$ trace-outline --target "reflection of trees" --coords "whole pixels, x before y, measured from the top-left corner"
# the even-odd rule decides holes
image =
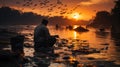
[[[120,39],[118,38],[113,38],[114,42],[114,43],[116,46],[120,46]]]
[[[101,38],[106,38],[110,35],[109,34],[108,32],[97,32],[99,31],[95,32],[96,33],[96,37]]]

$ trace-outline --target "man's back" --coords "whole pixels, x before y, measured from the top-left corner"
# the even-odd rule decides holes
[[[48,28],[44,25],[42,24],[38,26],[37,26],[34,31],[34,42],[41,42],[47,38],[51,36],[50,35]]]
[[[50,34],[48,28],[46,27],[48,23],[48,20],[43,19],[41,23],[41,25],[39,25],[35,28],[34,33],[34,47],[35,51],[38,51],[42,48],[40,47],[45,47],[45,48],[49,47],[53,47],[54,43],[55,45],[56,39],[54,36],[50,36]]]

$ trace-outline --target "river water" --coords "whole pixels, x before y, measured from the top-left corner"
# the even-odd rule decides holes
[[[111,36],[109,29],[107,30],[104,31],[106,32],[99,32],[98,29],[91,28],[87,28],[89,29],[89,32],[78,32],[71,30],[66,29],[65,26],[62,26],[60,27],[56,30],[55,26],[48,26],[49,30],[52,36],[53,35],[59,35],[59,38],[62,39],[73,40],[71,39],[75,40],[74,39],[80,40],[84,40],[88,41],[91,48],[101,49],[106,47],[105,43],[106,44],[107,44],[108,49],[105,51],[99,52],[101,53],[96,53],[84,55],[80,55],[77,57],[75,58],[78,58],[79,56],[80,60],[78,61],[86,63],[84,62],[88,61],[90,60],[86,60],[85,57],[92,57],[96,59],[95,61],[98,60],[112,61],[116,64],[120,64],[120,45],[118,45],[119,43],[119,39],[116,39],[112,37]],[[6,26],[0,26],[1,28],[5,28],[10,30],[15,31],[21,34],[25,35],[26,38],[25,43],[28,44],[34,45],[33,42],[33,35],[34,27],[35,29],[36,25],[15,25],[11,26],[13,25],[10,25]],[[33,53],[34,52],[33,48],[26,48],[24,49],[25,51],[25,56],[29,56],[33,57],[34,56]],[[50,67],[67,67],[61,64],[55,64],[51,62],[51,63]],[[62,50],[61,51],[62,53]],[[87,61],[84,61],[85,60]]]

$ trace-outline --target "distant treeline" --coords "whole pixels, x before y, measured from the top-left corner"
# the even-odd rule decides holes
[[[102,27],[110,27],[112,22],[111,21],[112,17],[111,19],[111,14],[109,12],[105,11],[101,11],[97,12],[95,17],[93,19],[89,25],[90,26],[99,28]]]
[[[111,12],[103,11],[101,11],[97,12],[95,17],[92,21],[92,23],[88,26],[99,27],[112,27],[113,30],[120,31],[120,0],[116,0],[115,3],[114,9],[113,7],[111,10]]]
[[[66,25],[77,24],[86,24],[89,22],[82,20],[78,21],[72,20],[65,18],[62,16],[57,16],[51,17],[39,15],[35,13],[31,12],[24,12],[8,7],[1,7],[0,10],[0,24],[7,24],[5,25],[10,24],[28,24],[26,25],[31,24],[39,24],[43,18],[45,18],[49,20],[51,22],[48,24],[56,24],[65,25],[68,24]]]
[[[34,13],[30,12],[22,12],[18,10],[12,9],[14,8],[6,7],[1,7],[0,10],[0,24],[35,24],[43,18],[44,18],[44,16],[38,15]]]

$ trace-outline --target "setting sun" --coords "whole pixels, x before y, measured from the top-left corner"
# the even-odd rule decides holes
[[[77,20],[81,19],[81,15],[80,14],[76,12],[77,13],[74,13],[71,15],[73,19]]]

